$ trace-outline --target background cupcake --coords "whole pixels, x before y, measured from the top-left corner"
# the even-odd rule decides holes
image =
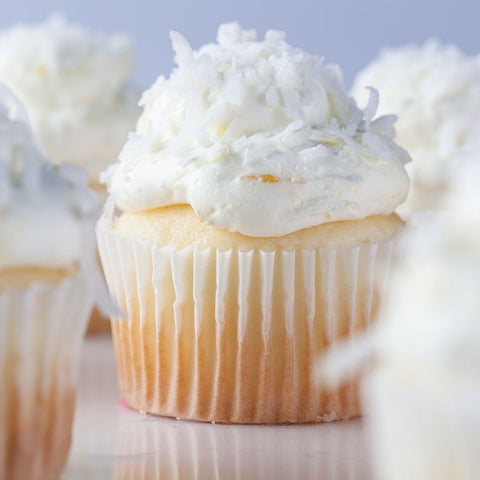
[[[106,176],[115,205],[124,211],[117,217],[111,203],[98,227],[99,247],[109,286],[128,317],[128,322],[113,321],[121,395],[133,407],[153,413],[211,421],[250,423],[310,422],[352,417],[359,413],[356,381],[330,389],[317,386],[314,380],[315,356],[339,339],[364,328],[372,321],[382,297],[384,277],[395,233],[402,227],[402,221],[392,212],[408,193],[408,180],[404,167],[409,155],[391,141],[392,127],[389,117],[371,121],[375,109],[376,93],[363,113],[346,93],[338,66],[324,64],[320,59],[287,45],[281,32],[269,31],[263,42],[256,41],[255,32],[241,29],[236,23],[220,26],[217,42],[193,51],[181,34],[171,33],[178,66],[167,79],[161,76],[143,98],[144,114],[116,164]]]
[[[56,167],[50,163],[33,137],[23,108],[4,87],[0,84],[0,386],[0,478],[10,480],[57,479],[68,456],[75,396],[76,374],[79,358],[81,341],[94,300],[92,293],[101,289],[100,274],[96,268],[93,226],[97,213],[95,196],[87,188],[86,175],[75,167]]]
[[[105,187],[99,183],[99,173],[116,160],[129,132],[133,129],[139,113],[137,105],[139,94],[128,82],[133,63],[133,48],[131,39],[124,35],[103,35],[68,22],[60,15],[56,14],[43,23],[34,25],[20,24],[0,32],[0,82],[4,82],[26,106],[35,133],[53,161],[58,164],[65,162],[82,167],[87,173],[90,187],[99,193],[99,199],[102,204],[105,200]],[[89,332],[103,332],[109,330],[109,324],[95,308],[89,326]]]
[[[376,334],[376,362],[365,386],[365,402],[370,414],[367,419],[377,479],[392,479],[417,478],[437,480],[459,478],[467,480],[477,478],[480,470],[479,447],[480,415],[478,408],[480,401],[480,303],[478,293],[480,286],[480,203],[478,195],[480,174],[478,158],[470,164],[465,164],[452,186],[452,193],[445,201],[448,213],[433,217],[427,217],[407,236],[405,244],[409,252],[395,275],[382,327]]]
[[[480,468],[478,455],[480,422],[478,407],[480,400],[480,340],[479,319],[480,306],[478,298],[480,257],[480,198],[478,194],[480,183],[480,164],[475,157],[464,159],[440,205],[441,212],[418,212],[401,236],[398,261],[395,266],[387,300],[380,313],[381,321],[369,332],[358,337],[322,358],[320,364],[321,380],[344,378],[361,369],[366,373],[362,388],[364,408],[367,414],[364,419],[375,480],[420,478],[425,480],[476,479]]]
[[[480,107],[480,56],[468,56],[452,45],[442,45],[433,41],[429,41],[422,46],[409,46],[397,49],[386,49],[357,75],[352,90],[353,95],[362,105],[368,97],[365,86],[373,86],[380,91],[379,115],[394,114],[398,115],[396,126],[396,141],[408,150],[414,161],[407,168],[412,177],[412,189],[405,205],[407,211],[439,208],[442,196],[449,188],[459,162],[467,155],[480,154],[480,122],[478,114]]]
[[[66,162],[80,166],[88,172],[90,186],[103,189],[99,182],[99,175],[109,164],[113,163],[126,140],[128,132],[133,129],[139,112],[137,108],[138,94],[127,82],[133,66],[133,48],[131,40],[125,35],[106,36],[66,21],[62,16],[57,14],[42,23],[34,25],[19,24],[0,32],[0,81],[6,84],[26,106],[35,133],[55,163]]]

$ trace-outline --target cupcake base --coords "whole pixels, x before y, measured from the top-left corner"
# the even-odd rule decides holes
[[[11,394],[3,402],[9,411],[9,418],[5,420],[5,427],[0,439],[0,449],[3,453],[0,463],[0,480],[56,480],[62,471],[67,460],[71,442],[71,436],[75,399],[75,388],[60,387],[58,390],[54,388],[36,400],[31,409],[25,411],[20,406],[22,402],[19,396],[20,390],[9,388]],[[10,407],[15,404],[17,408]]]
[[[259,327],[248,325],[245,339],[241,341],[233,338],[237,336],[236,325],[227,317],[224,321],[231,324],[225,329],[205,325],[197,334],[188,326],[189,320],[163,316],[161,328],[141,323],[139,316],[128,321],[114,320],[112,326],[121,394],[123,399],[133,408],[158,415],[221,423],[269,424],[318,422],[348,419],[362,414],[359,399],[358,378],[334,387],[324,388],[316,383],[315,361],[326,347],[316,345],[318,336],[305,343],[305,337],[309,335],[307,325],[298,322],[290,339],[280,326],[269,339],[253,340],[255,336],[263,337]],[[185,324],[176,333],[172,332],[177,322]],[[209,323],[207,318],[199,322]]]
[[[91,302],[83,279],[74,275],[69,277],[64,271],[22,271],[0,272],[0,383],[2,387],[0,394],[0,480],[52,480],[58,478],[67,459],[70,446],[75,397],[77,368],[79,363],[81,342],[91,308]]]
[[[112,329],[122,398],[133,408],[155,414],[189,419],[229,423],[256,423],[319,422],[351,418],[361,413],[357,379],[334,386],[317,383],[317,358],[340,342],[367,328],[379,308],[394,242],[389,240],[376,244],[306,250],[297,247],[291,250],[277,248],[272,251],[206,248],[189,247],[178,249],[171,245],[160,247],[124,236],[101,220],[98,230],[99,249],[110,290],[126,315],[125,319],[112,318]]]

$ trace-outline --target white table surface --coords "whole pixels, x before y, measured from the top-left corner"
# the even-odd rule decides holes
[[[272,426],[225,425],[184,421],[142,414],[127,408],[119,401],[111,339],[107,336],[89,337],[84,346],[72,447],[68,464],[61,480],[94,480],[125,479],[140,480],[171,479],[202,480],[274,479],[371,480],[367,457],[363,428],[360,420],[327,424]]]

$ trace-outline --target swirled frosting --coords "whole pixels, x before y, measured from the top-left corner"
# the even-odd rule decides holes
[[[43,23],[36,25],[19,24],[0,32],[0,79],[19,99],[27,107],[35,134],[56,163],[66,162],[76,164],[87,170],[92,181],[98,181],[99,173],[115,160],[129,132],[133,128],[139,112],[137,107],[138,95],[126,82],[132,68],[133,58],[132,41],[125,35],[105,36],[67,22],[61,15],[54,15]]]
[[[87,187],[87,175],[75,166],[54,166],[48,159],[35,139],[30,128],[25,110],[4,86],[0,84],[0,270],[20,267],[65,268],[95,263],[95,252],[93,240],[93,226],[96,218],[95,197]]]
[[[357,75],[351,93],[360,103],[366,99],[365,86],[372,86],[380,91],[379,114],[398,114],[396,141],[408,150],[414,161],[407,168],[415,184],[419,184],[418,188],[435,188],[449,183],[451,177],[450,164],[472,151],[480,152],[477,141],[480,136],[480,56],[467,56],[453,45],[442,45],[434,41],[428,41],[422,46],[412,45],[396,49],[386,49]]]
[[[392,142],[394,117],[385,117],[372,121],[377,99],[375,91],[366,110],[362,112],[346,93],[341,72],[337,66],[324,63],[322,59],[288,45],[282,32],[268,31],[263,41],[257,41],[255,32],[241,29],[238,24],[225,24],[219,28],[217,42],[194,51],[180,34],[173,32],[171,36],[178,66],[168,78],[161,76],[141,99],[144,111],[133,134],[121,153],[119,163],[110,168],[105,178],[119,208],[134,211],[176,204],[190,204],[204,222],[250,236],[279,236],[326,222],[363,218],[370,215],[391,213],[407,194],[409,182],[404,167],[409,158],[407,153]]]

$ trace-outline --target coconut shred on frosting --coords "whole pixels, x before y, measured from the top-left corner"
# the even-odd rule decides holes
[[[37,25],[19,24],[0,32],[0,80],[26,105],[35,133],[55,162],[66,161],[80,165],[87,170],[91,178],[97,180],[100,172],[114,161],[134,124],[138,114],[137,105],[138,99],[137,94],[126,82],[133,65],[133,49],[131,40],[125,35],[102,35],[66,21],[62,16],[57,14]]]
[[[384,117],[371,121],[376,109],[377,95],[373,90],[371,100],[365,111],[361,111],[347,94],[339,68],[286,43],[283,32],[268,31],[263,41],[257,41],[255,32],[233,23],[219,27],[217,42],[194,51],[180,34],[173,32],[171,36],[178,66],[168,79],[162,76],[145,92],[141,101],[144,111],[133,134],[120,155],[120,162],[109,169],[105,176],[118,207],[125,210],[136,211],[175,204],[190,204],[205,223],[251,236],[279,236],[327,222],[362,218],[370,215],[391,213],[406,197],[409,184],[404,165],[409,159],[408,154],[392,142],[394,116]]]
[[[66,268],[94,261],[93,228],[96,215],[96,199],[87,187],[87,178],[84,172],[73,166],[55,166],[50,162],[33,136],[25,111],[22,106],[5,87],[0,84],[0,270],[21,267]],[[91,249],[91,260],[85,258]]]

